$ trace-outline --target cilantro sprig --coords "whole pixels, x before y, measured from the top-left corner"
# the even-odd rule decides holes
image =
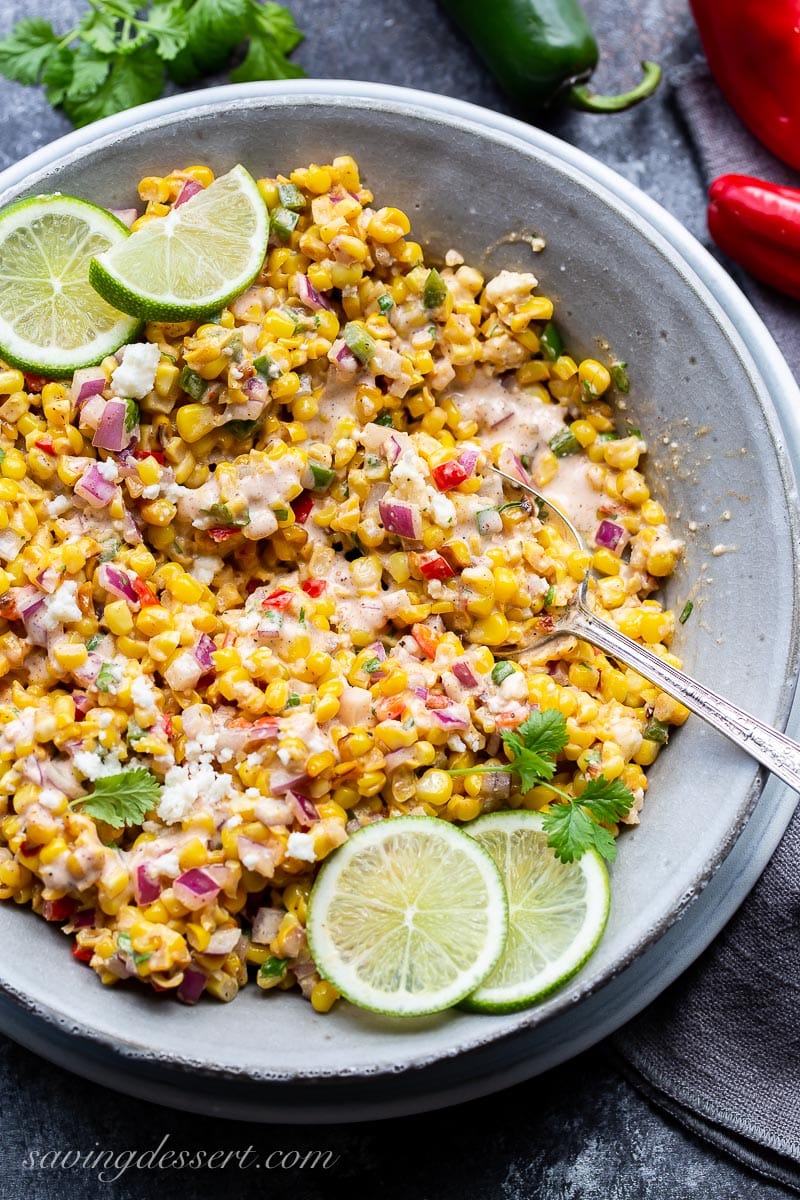
[[[137,767],[118,773],[101,777],[95,780],[92,792],[72,802],[82,806],[81,811],[118,829],[128,825],[140,825],[148,811],[156,805],[160,795],[159,782],[147,768]]]
[[[57,33],[49,22],[37,16],[20,20],[0,43],[0,74],[26,85],[44,84],[49,103],[62,109],[75,126],[79,126],[159,97],[168,75],[181,85],[225,69],[235,55],[242,60],[230,76],[236,82],[303,76],[303,69],[286,58],[302,38],[288,9],[277,3],[247,0],[90,0],[90,8],[75,27],[65,34]]]
[[[487,772],[512,774],[518,777],[520,791],[526,792],[543,782],[564,802],[549,807],[543,814],[544,829],[548,836],[548,843],[558,858],[566,864],[578,859],[589,849],[594,849],[609,862],[616,858],[616,841],[605,825],[615,823],[628,814],[635,800],[632,792],[618,780],[608,780],[602,775],[589,781],[579,798],[571,795],[551,782],[556,770],[556,757],[569,741],[565,718],[557,709],[534,710],[514,731],[502,731],[502,740],[511,757],[508,762],[499,766],[467,767],[450,770],[451,775]]]

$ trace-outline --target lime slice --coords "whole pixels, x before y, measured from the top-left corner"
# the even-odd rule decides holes
[[[309,944],[318,971],[355,1005],[393,1016],[416,1016],[436,1012],[456,1004],[476,988],[497,962],[504,947],[507,929],[507,900],[498,870],[479,844],[445,821],[436,818],[409,816],[378,821],[359,830],[325,862],[310,895],[307,928]]]
[[[464,829],[492,856],[503,877],[509,901],[509,933],[505,951],[496,968],[464,1002],[464,1006],[478,1011],[509,1012],[534,1004],[562,985],[578,971],[598,945],[607,921],[610,899],[608,874],[600,856],[590,849],[577,862],[562,864],[548,846],[541,814],[524,810],[493,813],[477,819]]]
[[[262,267],[269,234],[269,217],[255,180],[240,164],[159,220],[155,219],[142,226],[125,242],[96,257],[90,267],[91,284],[108,301],[124,311],[147,319],[172,320],[201,316],[213,312],[242,292],[252,281]]]
[[[70,375],[75,369],[97,363],[136,336],[140,322],[111,307],[89,284],[89,265],[93,256],[128,240],[128,229],[106,210],[71,196],[57,194],[21,200],[0,213],[0,354],[6,361],[26,371],[49,376]]]

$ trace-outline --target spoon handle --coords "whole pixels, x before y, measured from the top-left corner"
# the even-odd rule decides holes
[[[635,642],[582,606],[573,608],[562,628],[612,655],[682,703],[695,714],[714,727],[800,794],[800,744],[717,694],[690,676],[665,662],[651,651]]]

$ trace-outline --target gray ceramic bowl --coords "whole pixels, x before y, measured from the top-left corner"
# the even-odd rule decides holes
[[[379,202],[394,203],[411,214],[415,233],[435,255],[453,246],[483,269],[532,268],[558,304],[558,318],[569,345],[582,354],[596,350],[599,338],[630,364],[629,414],[650,442],[649,479],[688,545],[685,560],[668,588],[668,601],[679,608],[691,594],[696,612],[679,633],[678,648],[691,672],[772,723],[785,724],[794,690],[797,626],[793,458],[799,445],[792,412],[797,390],[763,326],[725,274],[678,225],[628,184],[581,154],[534,129],[454,101],[375,85],[303,83],[230,88],[173,98],[101,123],[39,152],[0,178],[0,204],[34,192],[63,190],[115,208],[131,204],[139,176],[202,160],[222,172],[241,160],[255,173],[271,173],[343,153],[355,155]],[[188,1010],[131,988],[101,989],[94,974],[76,966],[60,933],[26,912],[0,907],[0,1020],[14,1036],[66,1065],[120,1089],[207,1111],[277,1120],[299,1115],[338,1120],[431,1107],[537,1072],[613,1028],[665,986],[718,929],[751,884],[788,819],[792,803],[783,790],[741,833],[762,788],[754,763],[695,720],[681,731],[654,768],[641,826],[625,834],[613,875],[613,904],[608,930],[596,954],[574,982],[539,1007],[505,1018],[452,1013],[401,1025],[341,1005],[324,1019],[293,995],[265,996],[248,987],[231,1008],[206,1002]],[[739,838],[745,858],[711,902],[697,898]],[[534,259],[524,243],[503,241],[518,230],[543,234],[548,248]],[[715,557],[720,543],[736,549]],[[775,406],[788,416],[780,429]]]

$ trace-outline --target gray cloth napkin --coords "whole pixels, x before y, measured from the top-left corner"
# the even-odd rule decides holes
[[[800,813],[799,809],[774,857],[746,902],[703,957],[650,1007],[614,1037],[622,1072],[651,1099],[694,1132],[756,1171],[800,1193],[800,855]],[[676,99],[692,135],[708,182],[719,174],[737,171],[800,187],[800,176],[768,154],[749,134],[722,97],[703,63],[684,68],[674,80]],[[795,374],[800,378],[800,304],[758,284],[725,260],[771,330]]]

